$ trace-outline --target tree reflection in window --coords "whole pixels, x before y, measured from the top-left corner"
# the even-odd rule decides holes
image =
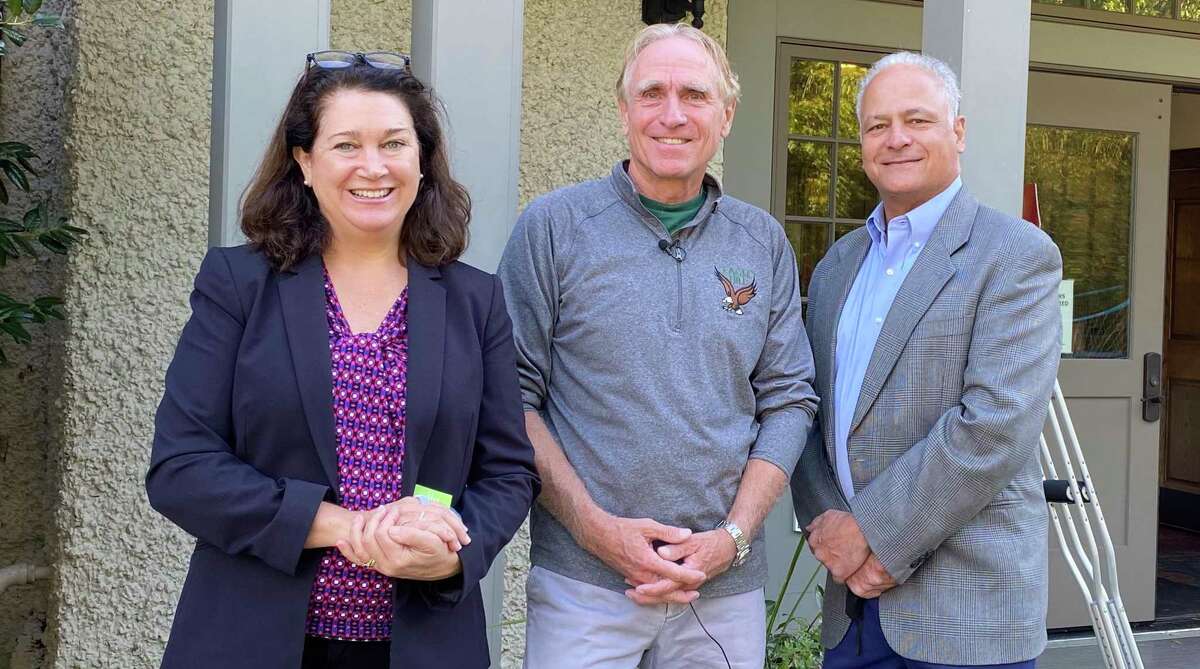
[[[793,58],[788,72],[789,86],[787,121],[785,190],[781,217],[796,254],[800,271],[802,294],[806,296],[812,270],[834,240],[861,225],[877,202],[877,192],[862,170],[855,105],[858,83],[867,71],[866,65],[833,61]]]
[[[1087,129],[1029,125],[1026,134],[1025,181],[1037,184],[1042,226],[1058,245],[1063,255],[1063,279],[1074,279],[1074,307],[1071,358],[1123,358],[1128,356],[1130,242],[1135,134]]]

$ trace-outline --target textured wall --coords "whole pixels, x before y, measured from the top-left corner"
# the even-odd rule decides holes
[[[522,206],[538,195],[561,186],[605,174],[616,160],[628,155],[617,115],[614,88],[628,41],[643,27],[639,0],[601,0],[583,5],[559,0],[526,0],[520,195]],[[705,31],[724,44],[726,32],[727,0],[706,2]]]
[[[560,0],[526,0],[525,13],[520,172],[520,202],[522,207],[539,195],[564,185],[606,174],[616,161],[628,155],[617,112],[614,87],[628,41],[642,28],[640,3],[636,0],[602,0],[584,5]],[[523,657],[525,608],[524,585],[528,570],[528,522],[507,549],[506,593],[503,620],[501,667],[519,668]],[[705,31],[724,45],[726,36],[727,0],[706,2]],[[720,152],[710,169],[720,175]]]
[[[212,0],[75,0],[70,34],[74,47],[74,69],[67,100],[68,210],[77,224],[93,231],[88,243],[70,258],[66,292],[70,320],[64,355],[62,448],[57,466],[58,488],[51,555],[59,570],[52,582],[48,649],[54,667],[152,667],[158,664],[191,546],[185,535],[148,508],[142,484],[164,372],[186,314],[191,281],[206,248],[213,25]]]
[[[0,550],[0,567],[16,563],[47,564],[47,534],[49,526],[52,479],[49,470],[55,415],[52,398],[57,397],[61,383],[61,351],[65,326],[57,321],[49,326],[31,328],[35,338],[30,346],[21,348],[0,334],[0,342],[13,365],[0,371],[0,444]],[[66,32],[32,29],[24,46],[11,49],[0,71],[0,141],[22,141],[32,146],[42,159],[37,166],[42,176],[34,179],[35,193],[18,195],[7,180],[11,198],[9,206],[0,208],[0,216],[19,219],[33,203],[47,198],[54,212],[61,212],[64,162],[62,147],[63,101],[68,57]],[[41,630],[46,618],[47,581],[11,588],[0,596],[0,666],[27,666],[41,659]],[[61,293],[66,262],[59,257],[14,262],[0,272],[3,291],[19,299]],[[64,0],[45,2],[45,10],[61,13],[65,8]]]
[[[397,51],[408,53],[410,49],[412,4],[410,0],[332,0],[330,45],[332,49],[355,51]]]

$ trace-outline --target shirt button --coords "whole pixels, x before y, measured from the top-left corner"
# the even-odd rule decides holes
[[[895,275],[894,274],[894,269],[889,268],[889,269],[886,270],[886,274],[889,276]]]
[[[880,324],[878,323],[882,323],[883,319],[880,317],[876,317],[875,319],[875,323]]]
[[[914,248],[919,248],[921,244],[918,242],[914,242],[913,245]]]

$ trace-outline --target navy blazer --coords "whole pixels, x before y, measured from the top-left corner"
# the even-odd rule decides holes
[[[313,254],[288,271],[273,272],[263,255],[246,246],[211,249],[202,263],[191,298],[192,311],[166,376],[165,393],[156,415],[154,442],[146,484],[150,505],[197,539],[162,664],[169,668],[300,668],[310,590],[323,549],[303,549],[320,501],[334,501],[337,477],[330,355],[321,259]],[[525,518],[540,487],[524,425],[510,324],[498,279],[459,262],[433,269],[409,259],[409,348],[407,426],[402,493],[407,497],[418,483],[450,494],[473,539],[461,552],[462,574],[439,582],[396,581],[391,652],[394,667],[487,667],[489,659],[479,581]]]

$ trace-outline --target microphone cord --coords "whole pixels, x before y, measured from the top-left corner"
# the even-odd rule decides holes
[[[721,653],[728,669],[732,669],[729,659],[723,647],[717,639],[707,630],[693,604],[689,601],[689,607],[701,628],[708,637],[717,646]]]

